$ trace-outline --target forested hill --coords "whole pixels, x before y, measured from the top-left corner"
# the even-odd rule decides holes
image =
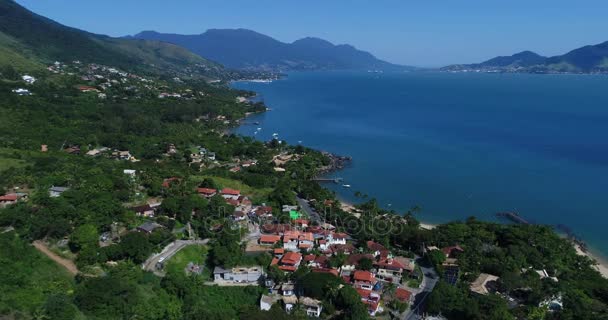
[[[551,57],[545,57],[530,51],[526,51],[515,54],[511,56],[502,56],[491,59],[481,63],[473,64],[460,64],[447,66],[441,69],[447,71],[470,71],[503,72],[556,73],[608,73],[608,41],[595,45],[589,45],[571,51],[565,54]]]
[[[361,69],[402,70],[408,68],[389,63],[378,59],[371,54],[357,49],[350,45],[335,45],[325,40],[310,37],[298,40],[292,43],[285,43],[268,36],[246,29],[210,29],[204,33],[197,35],[166,34],[153,31],[144,31],[129,38],[165,41],[185,47],[202,56],[221,63],[229,67],[242,69],[269,70],[307,70],[330,69]]]
[[[41,68],[43,64],[56,61],[69,62],[77,60],[87,63],[95,63],[114,66],[120,68],[140,72],[162,74],[173,74],[183,76],[217,78],[225,78],[229,72],[221,65],[203,58],[179,46],[157,41],[115,38],[91,33],[66,26],[36,14],[21,6],[12,0],[0,0],[0,65],[10,65],[18,69],[25,70],[37,68]]]

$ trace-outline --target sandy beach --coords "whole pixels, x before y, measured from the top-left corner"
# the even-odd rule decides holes
[[[597,263],[594,267],[597,271],[601,273],[603,277],[608,278],[608,262],[602,259],[590,252],[589,251],[585,252],[581,249],[579,245],[575,244],[574,246],[576,250],[577,254],[581,255],[582,256],[586,256],[593,260],[597,262]]]

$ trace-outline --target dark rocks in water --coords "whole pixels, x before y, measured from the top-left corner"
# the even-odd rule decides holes
[[[330,160],[329,164],[320,168],[319,171],[320,174],[325,174],[336,171],[341,170],[348,166],[352,163],[352,157],[348,156],[343,156],[334,154],[327,152],[322,152],[322,154],[326,156]]]

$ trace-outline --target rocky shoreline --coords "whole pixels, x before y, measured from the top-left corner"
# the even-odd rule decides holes
[[[343,156],[324,151],[320,152],[329,159],[330,163],[326,165],[319,168],[318,173],[322,175],[331,173],[337,171],[341,170],[349,166],[352,162],[352,157],[348,156]]]

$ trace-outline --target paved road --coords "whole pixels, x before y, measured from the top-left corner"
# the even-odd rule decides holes
[[[142,268],[147,271],[151,271],[160,276],[164,276],[163,273],[156,269],[156,265],[162,257],[166,261],[170,259],[174,255],[186,246],[195,244],[204,245],[208,243],[210,239],[205,239],[203,240],[177,240],[169,244],[159,253],[155,254],[150,257],[142,264]]]
[[[439,276],[432,266],[426,265],[424,259],[420,257],[417,257],[416,262],[421,268],[422,273],[423,277],[420,287],[419,293],[415,296],[415,300],[412,306],[404,315],[402,319],[405,320],[409,320],[422,319],[421,314],[422,314],[424,305],[428,296],[432,291],[435,286],[439,280]]]
[[[306,200],[299,197],[297,197],[297,200],[298,204],[306,214],[310,217],[311,221],[311,222],[315,222],[322,223],[321,218],[314,208],[312,208]]]

